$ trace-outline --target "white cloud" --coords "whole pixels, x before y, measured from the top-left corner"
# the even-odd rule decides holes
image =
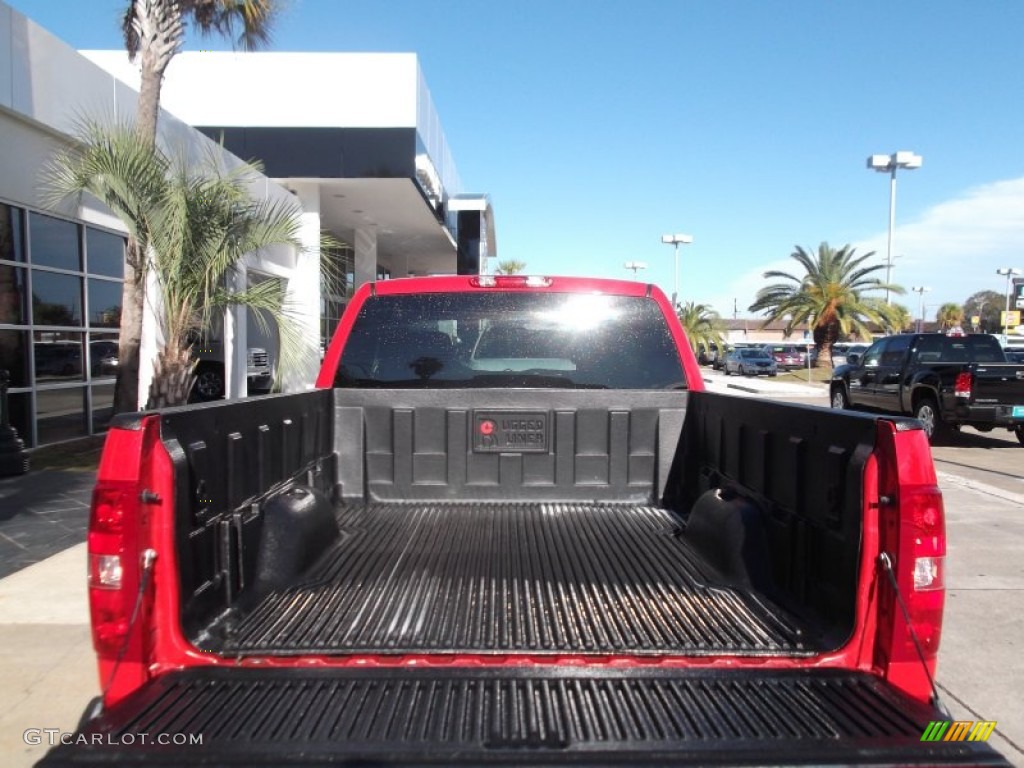
[[[947,302],[959,303],[979,290],[1005,291],[1005,279],[995,274],[996,268],[1008,266],[1024,267],[1024,178],[991,183],[969,189],[960,196],[929,208],[916,220],[900,223],[897,198],[897,224],[894,234],[892,281],[905,287],[909,293],[896,299],[917,313],[918,297],[908,291],[912,286],[925,285],[932,289],[925,295],[926,317],[932,317],[938,305]],[[744,316],[758,289],[767,283],[762,274],[769,269],[780,269],[795,273],[801,268],[791,258],[761,266],[735,278],[718,297],[708,300],[714,306],[732,311],[733,297],[737,297],[740,316]],[[883,231],[852,243],[859,253],[875,251],[880,261],[885,260],[887,233]]]

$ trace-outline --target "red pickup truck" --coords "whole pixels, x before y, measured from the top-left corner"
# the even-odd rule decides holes
[[[946,716],[937,708],[932,684],[942,622],[945,542],[943,506],[925,436],[918,422],[706,393],[693,355],[667,300],[656,287],[630,282],[559,278],[478,276],[394,280],[359,288],[329,345],[315,391],[163,410],[119,418],[110,430],[98,473],[89,534],[89,594],[103,696],[87,713],[75,738],[48,753],[44,766],[73,765],[542,764],[1004,764],[983,741],[921,738]]]

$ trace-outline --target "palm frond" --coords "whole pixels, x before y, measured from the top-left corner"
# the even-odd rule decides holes
[[[230,40],[233,46],[245,51],[257,50],[269,44],[271,37],[271,31],[280,3],[273,0],[179,0],[183,10],[189,13],[196,28],[203,36],[217,34]]]

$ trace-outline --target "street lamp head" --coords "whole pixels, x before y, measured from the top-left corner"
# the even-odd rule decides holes
[[[890,170],[889,163],[890,159],[888,155],[875,154],[868,157],[867,160],[867,168],[882,172],[886,172]]]
[[[690,244],[694,241],[692,235],[682,234],[670,234],[668,235],[663,235],[661,241],[666,244]]]
[[[1022,270],[1018,268],[1012,268],[1009,267],[1005,268],[998,268],[996,271],[997,274],[1004,276],[1016,276],[1022,274]]]
[[[922,157],[909,151],[897,151],[892,158],[892,162],[898,167],[908,169],[915,169],[921,167],[922,163]]]
[[[916,292],[921,293],[928,292],[932,289],[926,286],[916,286],[911,288],[912,292]]]
[[[869,156],[867,160],[867,168],[882,172],[891,172],[898,168],[910,170],[916,169],[922,166],[923,160],[921,156],[909,151],[899,151],[889,155],[877,154]]]

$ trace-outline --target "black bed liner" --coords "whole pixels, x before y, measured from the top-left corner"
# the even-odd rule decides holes
[[[816,652],[792,617],[746,590],[726,585],[679,534],[678,518],[663,508],[624,504],[530,503],[378,503],[341,508],[338,515],[342,537],[297,584],[269,592],[252,610],[234,616],[213,632],[206,648],[229,655],[274,655],[402,652],[656,653],[773,655]]]
[[[40,765],[247,765],[510,764],[832,765],[837,764],[1006,764],[989,746],[978,742],[921,742],[928,721],[941,717],[929,707],[907,698],[873,675],[839,670],[675,670],[548,667],[525,669],[266,669],[206,667],[167,673],[87,725],[75,744],[54,749]],[[202,736],[202,745],[140,744],[139,733],[155,741],[163,735]]]

